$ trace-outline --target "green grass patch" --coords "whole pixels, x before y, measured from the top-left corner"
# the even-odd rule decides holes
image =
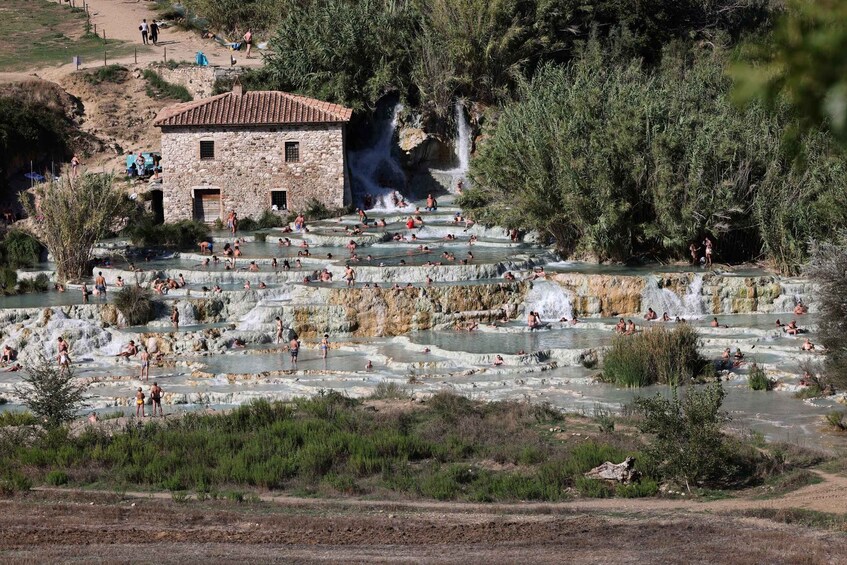
[[[689,383],[705,375],[710,363],[699,354],[698,347],[699,337],[695,329],[685,323],[670,330],[663,328],[652,328],[633,335],[616,336],[603,361],[602,381],[628,387],[640,387],[658,383],[674,385]]]
[[[68,484],[83,486],[147,488],[175,492],[252,492],[266,490],[320,494],[383,494],[387,492],[440,500],[496,501],[501,500],[563,500],[573,487],[589,496],[615,496],[615,486],[587,485],[581,474],[607,460],[618,461],[637,451],[638,439],[610,438],[610,443],[590,442],[575,444],[558,441],[543,431],[553,421],[562,422],[563,415],[547,407],[515,402],[480,403],[444,394],[435,396],[429,409],[387,412],[367,410],[362,403],[331,392],[312,399],[286,403],[259,401],[223,415],[188,414],[178,419],[126,427],[115,434],[90,428],[75,436],[62,429],[24,442],[0,439],[0,467],[41,484],[56,484],[58,471],[66,474]],[[649,481],[620,495],[633,496],[655,492]],[[508,464],[506,468],[491,467],[491,461]],[[247,496],[232,494],[233,501]]]
[[[85,73],[84,80],[90,84],[97,85],[105,82],[117,84],[123,84],[128,78],[128,69],[120,65],[113,64]]]
[[[45,0],[4,0],[0,5],[0,72],[28,70],[47,66],[72,63],[72,56],[79,55],[85,63],[103,60],[105,50],[109,59],[131,54],[136,47],[121,41],[109,39],[105,42],[102,37],[87,33],[86,16],[83,10]],[[138,46],[139,52],[147,48]]]
[[[771,498],[778,497],[806,486],[823,482],[823,480],[820,475],[807,469],[797,469],[792,471],[776,476],[769,480],[761,487],[762,493],[759,498]]]
[[[5,427],[10,426],[14,427],[21,426],[29,426],[39,424],[38,420],[31,412],[25,411],[21,412],[15,411],[5,411],[0,413],[0,427]]]
[[[165,98],[174,99],[183,102],[193,101],[193,97],[190,93],[184,86],[171,83],[163,79],[159,74],[152,70],[147,69],[143,71],[143,76],[147,83],[146,94],[152,98],[160,99]]]

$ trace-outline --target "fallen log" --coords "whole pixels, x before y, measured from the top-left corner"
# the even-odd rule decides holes
[[[626,483],[637,481],[641,474],[634,469],[635,462],[635,458],[631,457],[627,457],[622,463],[617,464],[607,461],[585,473],[584,476],[588,478]]]

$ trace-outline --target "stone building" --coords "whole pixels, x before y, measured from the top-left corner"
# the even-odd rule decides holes
[[[346,159],[345,128],[353,111],[341,106],[284,92],[268,91],[244,92],[237,83],[232,92],[197,101],[173,105],[163,109],[153,123],[162,129],[162,161],[163,173],[162,194],[153,196],[154,203],[161,198],[165,222],[194,218],[208,223],[223,218],[229,210],[235,210],[240,218],[257,217],[267,209],[299,211],[313,198],[332,209],[351,203],[350,183]]]

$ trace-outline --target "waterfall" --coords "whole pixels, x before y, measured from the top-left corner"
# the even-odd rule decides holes
[[[706,315],[706,310],[702,296],[703,278],[702,274],[695,274],[689,285],[689,287],[684,298],[685,314],[690,317],[701,317]]]
[[[554,282],[550,281],[539,280],[534,282],[524,301],[524,312],[536,311],[544,322],[557,322],[564,317],[569,320],[573,318],[573,310],[569,295],[561,286]]]
[[[455,109],[455,118],[457,130],[457,135],[454,141],[454,149],[458,162],[458,167],[455,171],[464,179],[469,169],[471,146],[470,129],[466,114],[464,110],[464,106],[461,102],[457,102]]]
[[[677,317],[694,318],[705,315],[705,309],[701,296],[703,281],[702,275],[697,274],[692,280],[684,297],[679,296],[669,289],[660,287],[657,279],[653,276],[646,277],[645,286],[642,292],[642,307],[646,313],[647,308],[652,308],[660,318],[666,311],[670,317]]]
[[[396,211],[407,208],[399,205],[395,200],[400,198],[400,192],[405,186],[406,181],[405,174],[392,152],[399,116],[404,106],[398,103],[394,106],[391,119],[381,124],[375,143],[371,147],[349,154],[350,171],[357,188],[357,205],[364,208]]]
[[[462,101],[457,101],[454,110],[454,118],[456,129],[453,141],[453,148],[457,166],[451,169],[430,169],[430,172],[443,187],[449,192],[456,192],[459,180],[467,187],[469,182],[467,176],[469,168],[472,143],[471,130],[465,109]]]

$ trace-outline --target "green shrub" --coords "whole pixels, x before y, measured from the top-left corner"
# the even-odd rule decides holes
[[[615,486],[605,481],[583,477],[576,478],[575,487],[581,496],[589,498],[608,498],[614,496],[615,492]]]
[[[121,84],[127,80],[128,76],[128,68],[117,64],[112,64],[104,67],[100,67],[93,71],[84,74],[83,77],[85,81],[91,84],[96,85],[106,82]]]
[[[144,325],[155,318],[156,304],[149,290],[132,285],[123,287],[115,296],[115,305],[124,317],[129,325]]]
[[[658,492],[659,486],[655,480],[649,479],[642,479],[641,481],[630,484],[618,484],[615,489],[615,496],[622,498],[638,498],[655,496]]]
[[[2,254],[8,266],[13,268],[28,267],[32,267],[40,261],[43,248],[42,244],[34,237],[30,234],[20,229],[13,229],[6,234],[2,242]]]
[[[163,98],[169,98],[184,102],[192,101],[193,97],[190,93],[184,86],[170,83],[163,79],[159,74],[154,71],[146,68],[143,72],[143,76],[148,83],[146,92],[149,97],[158,99]]]
[[[170,247],[184,250],[195,249],[198,243],[209,237],[209,226],[199,221],[183,220],[172,223],[154,224],[150,218],[146,218],[136,224],[127,228],[125,232],[131,239],[134,245],[146,247]]]
[[[769,378],[764,370],[755,363],[753,363],[750,368],[748,376],[748,383],[751,389],[757,391],[769,391],[774,388],[775,382]]]
[[[47,473],[45,477],[45,482],[50,485],[55,486],[61,486],[67,484],[69,481],[69,476],[63,471],[58,470],[54,470]]]
[[[50,428],[54,429],[74,419],[78,410],[82,405],[87,384],[74,382],[72,369],[62,370],[53,361],[41,356],[36,362],[25,366],[25,372],[21,378],[21,384],[14,387],[15,393],[30,410]]]
[[[19,493],[29,491],[32,487],[32,480],[22,473],[16,471],[12,471],[6,473],[0,480],[0,495],[9,496]]]
[[[274,212],[266,209],[259,218],[257,222],[259,229],[270,229],[286,225],[285,218]]]
[[[700,389],[690,387],[683,398],[679,398],[675,387],[671,399],[658,394],[650,398],[639,397],[635,401],[636,407],[643,417],[640,430],[653,436],[645,451],[661,478],[680,482],[690,489],[692,484],[717,483],[728,480],[736,473],[736,454],[721,431],[721,425],[729,419],[721,409],[725,393],[720,384],[713,384]]]
[[[844,421],[845,417],[845,413],[841,411],[832,411],[826,414],[826,421],[829,426],[835,430],[840,432],[847,431],[847,423]]]
[[[395,382],[379,382],[369,398],[376,399],[408,399],[409,395],[408,390],[404,387]]]
[[[0,292],[5,295],[11,295],[17,293],[17,272],[13,269],[6,267],[2,267],[0,270]]]
[[[615,336],[611,347],[604,357],[601,381],[628,387],[639,387],[657,383],[675,385],[688,383],[703,374],[709,363],[699,354],[698,347],[699,337],[695,329],[686,324],[681,324],[670,330],[658,327],[648,329],[633,335]]]
[[[38,424],[37,418],[30,412],[21,412],[5,411],[0,413],[0,427],[13,426],[29,426]]]
[[[241,231],[248,232],[255,231],[259,226],[257,221],[250,217],[246,217],[238,220],[238,229]]]
[[[18,284],[18,292],[21,293],[44,292],[48,291],[50,287],[49,277],[43,273],[39,273],[35,278],[21,279]]]

